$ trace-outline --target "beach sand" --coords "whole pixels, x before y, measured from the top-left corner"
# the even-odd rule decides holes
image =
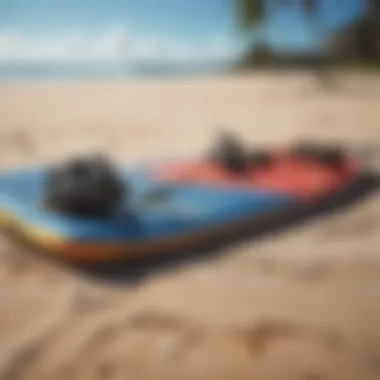
[[[365,380],[380,379],[380,196],[375,194],[339,213],[327,216],[282,233],[226,249],[217,259],[151,271],[137,283],[117,285],[86,276],[29,254],[1,235],[0,242],[0,380],[149,379],[197,379]],[[78,83],[4,84],[0,86],[0,168],[59,160],[75,153],[101,150],[116,160],[130,161],[171,155],[200,153],[207,147],[218,128],[229,127],[251,143],[278,144],[301,138],[317,137],[323,140],[359,144],[380,142],[380,80],[347,78],[341,90],[326,92],[320,90],[308,75],[295,73],[288,75],[242,75],[197,79]]]

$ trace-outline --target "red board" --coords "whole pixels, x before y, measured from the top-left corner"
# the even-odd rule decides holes
[[[341,166],[326,165],[316,161],[297,158],[287,153],[274,154],[272,162],[268,165],[254,168],[250,171],[241,175],[231,173],[219,165],[208,162],[203,162],[171,164],[156,172],[156,176],[166,181],[227,187],[240,187],[282,192],[304,199],[311,199],[334,191],[355,179],[359,171],[359,163],[353,158],[347,158]]]

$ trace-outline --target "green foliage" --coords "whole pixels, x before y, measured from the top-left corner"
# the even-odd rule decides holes
[[[366,0],[367,10],[370,12],[379,11],[380,9],[380,0]]]
[[[238,14],[239,20],[238,20],[242,28],[246,30],[252,27],[256,26],[262,22],[264,17],[264,9],[265,7],[264,0],[237,0]]]
[[[380,61],[380,0],[365,0],[367,7],[366,14],[359,16],[349,24],[345,25],[333,34],[329,46],[325,45],[333,56],[342,59],[346,62],[376,62]],[[321,32],[320,13],[321,0],[235,0],[238,12],[238,21],[242,30],[247,30],[256,28],[266,21],[267,14],[266,10],[278,9],[293,2],[297,2],[298,6],[305,16],[310,18],[310,27],[313,28],[313,33],[317,33]],[[265,38],[262,34],[256,44],[256,48],[252,47],[245,58],[245,62],[255,62],[272,60],[271,55],[270,48],[265,45]]]
[[[380,47],[378,43],[380,39],[380,33],[376,20],[369,15],[363,16],[356,20],[350,25],[346,28],[347,34],[347,39],[351,39],[351,47],[352,45],[356,56],[361,58],[362,60],[371,61],[375,61],[380,59]]]
[[[315,16],[318,14],[319,8],[319,4],[318,0],[301,0],[300,3],[301,8],[305,15],[311,16]]]
[[[266,5],[269,7],[282,7],[287,5],[291,3],[291,0],[236,0],[237,7],[238,13],[238,20],[241,27],[245,30],[257,26],[264,21],[265,17],[265,11]],[[320,3],[319,5],[319,0],[297,0],[301,9],[305,15],[314,16],[318,14]],[[371,0],[369,1],[380,2],[380,0]]]

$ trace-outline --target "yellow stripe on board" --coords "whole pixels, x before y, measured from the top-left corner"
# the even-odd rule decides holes
[[[215,226],[214,228],[199,231],[192,233],[173,236],[169,238],[159,238],[152,240],[110,242],[106,243],[90,242],[77,242],[51,233],[45,230],[26,223],[12,215],[2,212],[0,215],[1,220],[9,227],[13,228],[29,242],[55,255],[71,261],[90,262],[97,262],[108,261],[123,258],[132,258],[157,255],[175,251],[183,247],[189,247],[207,242],[211,240],[220,239],[221,236],[226,236],[232,233],[239,231],[248,227],[251,228],[255,218],[247,218],[232,224]],[[272,216],[277,218],[277,213]]]
[[[76,242],[56,234],[52,233],[47,230],[25,222],[7,212],[2,211],[0,214],[0,227],[5,228],[12,228],[30,243],[64,258],[78,260],[94,261],[115,259],[123,255],[127,249],[137,245],[127,242],[94,243],[81,242]]]
[[[173,250],[189,241],[194,243],[194,236],[177,236],[169,239],[165,238],[152,241],[118,242],[101,243],[91,242],[78,242],[52,234],[45,230],[26,223],[13,216],[3,214],[2,217],[6,222],[6,226],[13,228],[31,244],[35,245],[55,255],[71,261],[92,262],[97,262],[113,260],[120,258],[131,258],[140,256],[153,255],[168,252]]]
[[[17,230],[21,232],[24,237],[31,241],[36,242],[45,246],[62,247],[66,246],[69,240],[58,235],[52,233],[42,228],[39,228],[29,224],[19,221],[17,221]]]
[[[44,246],[49,245],[59,245],[63,246],[66,245],[68,240],[58,235],[52,233],[42,228],[39,228],[25,222],[8,212],[4,211],[0,213],[0,226],[4,228],[10,227],[15,229],[29,240],[38,243],[42,243]]]

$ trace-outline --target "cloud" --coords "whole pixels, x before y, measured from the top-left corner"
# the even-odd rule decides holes
[[[172,62],[176,63],[187,62],[200,62],[221,61],[231,59],[236,53],[227,38],[211,36],[196,42],[185,42],[177,39],[160,36],[138,36],[131,33],[123,27],[116,26],[107,30],[97,33],[90,33],[83,31],[74,30],[56,35],[46,35],[38,36],[15,31],[0,31],[0,63],[38,63],[47,64],[51,63],[68,64],[115,64],[124,65],[129,62]]]
[[[13,32],[0,32],[0,62],[52,63],[72,63],[95,62],[114,63],[123,59],[127,45],[127,35],[124,30],[115,27],[114,29],[95,35],[79,31],[70,31],[61,35],[51,36],[47,35],[41,36],[36,36]]]

